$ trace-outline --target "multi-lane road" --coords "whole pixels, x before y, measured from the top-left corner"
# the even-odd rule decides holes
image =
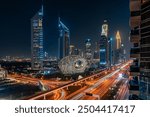
[[[44,92],[38,95],[32,96],[26,99],[37,100],[41,100],[45,99],[50,100],[90,100],[103,99],[107,99],[108,95],[112,96],[113,98],[110,99],[126,99],[128,96],[128,85],[127,87],[128,78],[124,78],[121,74],[125,74],[128,69],[130,65],[130,61],[129,61],[113,69],[103,71],[81,79],[76,81],[65,82],[63,85],[58,85],[59,83],[61,84],[61,81],[57,82],[53,81],[54,84],[58,86],[50,91]],[[47,82],[44,84],[48,85],[51,85],[51,81],[44,81]],[[111,94],[111,92],[114,92],[113,87],[115,87],[115,93]],[[47,83],[49,82],[50,84]]]
[[[38,85],[40,81],[45,87],[47,87],[48,90],[50,90],[63,85],[71,81],[65,81],[51,80],[47,80],[39,79],[31,77],[27,77],[22,75],[18,75],[14,74],[16,75],[8,75],[8,78],[12,80],[16,80],[18,82],[26,84],[27,82],[27,84]]]
[[[16,80],[18,82],[36,85],[38,85],[40,81],[46,88],[47,86],[47,91],[43,92],[40,93],[34,96],[27,98],[25,99],[29,99],[33,100],[33,99],[37,100],[41,99],[52,100],[87,100],[106,99],[127,99],[128,95],[128,78],[122,78],[124,77],[120,74],[125,74],[127,71],[129,67],[131,62],[130,61],[125,63],[113,68],[113,69],[101,71],[101,72],[93,74],[87,77],[80,79],[76,81],[66,81],[50,80],[46,80],[28,77],[21,75],[11,75],[7,76],[12,80]],[[113,89],[114,85],[115,87],[117,84],[117,86],[114,91]],[[107,98],[109,97],[114,97],[112,98]],[[115,92],[115,93],[112,94],[112,92]]]
[[[85,90],[83,91],[85,92],[81,92],[77,95],[70,99],[77,100],[90,100],[101,99],[101,98],[105,99],[105,97],[103,97],[105,95],[111,87],[116,85],[120,80],[123,80],[123,77],[119,77],[119,75],[123,73],[121,69],[120,68],[115,71],[113,71],[109,74],[105,76],[100,78],[97,82],[98,83],[93,84],[93,86],[88,88]],[[128,85],[126,83],[124,87]],[[121,88],[122,90],[122,87]]]

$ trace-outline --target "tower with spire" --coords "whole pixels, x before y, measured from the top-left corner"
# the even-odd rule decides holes
[[[121,62],[123,57],[123,46],[121,36],[119,31],[117,31],[116,36],[116,46],[114,60],[116,64],[117,64]]]
[[[120,33],[121,32],[117,31],[116,36],[117,47],[115,48],[120,49],[121,47],[121,38]]]
[[[104,20],[103,24],[102,25],[101,36],[99,42],[99,49],[100,47],[99,51],[100,61],[100,66],[103,68],[108,67],[109,61],[109,52],[108,37],[108,24],[107,20]]]

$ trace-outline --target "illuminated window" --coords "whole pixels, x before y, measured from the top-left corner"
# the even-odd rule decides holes
[[[39,26],[42,27],[42,20],[40,18],[39,22]]]

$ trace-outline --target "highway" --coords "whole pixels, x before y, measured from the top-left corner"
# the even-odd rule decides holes
[[[8,78],[12,80],[16,80],[18,82],[26,84],[38,85],[39,82],[42,82],[43,83],[45,87],[47,87],[48,90],[51,90],[60,86],[62,86],[70,82],[71,81],[59,81],[55,80],[57,81],[51,80],[47,80],[39,79],[31,77],[21,76],[23,75],[18,75],[14,74],[16,75],[8,75]]]
[[[128,85],[128,80],[124,79],[122,86],[120,87],[118,92],[117,93],[116,97],[115,95],[115,100],[124,100],[128,99],[129,94]]]
[[[118,83],[118,82],[123,79],[119,78],[118,78],[120,74],[124,73],[129,67],[130,61],[119,66],[115,69],[111,70],[105,70],[99,73],[95,74],[92,75],[81,79],[76,81],[70,82],[64,85],[54,89],[50,91],[45,92],[38,95],[33,96],[27,99],[34,100],[44,99],[53,100],[89,100],[100,99],[107,93],[110,88],[111,87]],[[93,96],[84,95],[87,93],[93,94],[91,95]],[[126,84],[125,85],[126,87]],[[49,96],[50,95],[52,96]]]
[[[108,90],[111,86],[115,84],[119,81],[116,77],[118,77],[119,73],[121,73],[120,70],[117,70],[115,71],[114,72],[109,74],[104,77],[103,77],[99,80],[98,81],[98,82],[91,87],[87,89],[83,92],[82,92],[76,96],[71,99],[72,100],[92,100],[97,99],[98,95],[100,99]],[[91,96],[84,95],[87,93],[93,94],[97,97]]]
[[[123,66],[118,69],[119,70],[113,71],[111,71],[113,72],[109,74],[104,77],[100,78],[93,86],[86,89],[86,90],[80,92],[79,94],[79,90],[77,95],[76,95],[72,98],[69,99],[73,100],[90,100],[99,99],[104,96],[105,92],[106,94],[107,92],[111,86],[112,86],[116,84],[121,80],[123,79],[117,77],[119,77],[119,74],[122,74],[124,70],[128,69],[129,66],[127,65],[123,65]],[[94,96],[87,96],[86,93],[92,94]],[[127,88],[127,84],[125,82],[124,87],[126,86]],[[125,92],[129,89],[125,88],[127,89],[123,92]],[[124,97],[123,95],[122,97]],[[92,81],[91,82],[92,84]]]

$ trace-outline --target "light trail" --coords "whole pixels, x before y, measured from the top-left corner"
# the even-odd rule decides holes
[[[89,92],[94,89],[98,87],[98,86],[104,82],[104,80],[111,78],[111,77],[120,72],[121,69],[125,68],[128,64],[128,63],[124,65],[123,66],[112,73],[109,74],[99,80],[98,81],[98,82],[91,87],[85,90],[84,93],[81,93],[70,99],[73,100],[77,100],[84,96],[85,94],[85,92]]]
[[[70,86],[80,84],[83,82],[85,83],[90,80],[100,77],[103,73],[108,74],[104,72],[109,72],[106,70],[101,72],[100,73],[94,74],[88,77],[83,78],[79,80],[72,82],[69,83],[60,87],[54,89],[50,91],[42,93],[38,95],[33,96],[28,98],[30,100],[46,99],[44,98],[48,95],[49,95],[54,92],[62,89],[68,88]],[[88,92],[93,89],[98,87],[104,80],[108,79],[117,73],[122,69],[128,65],[129,65],[129,62],[126,62],[128,63],[121,65],[123,66],[118,66],[119,69],[118,69],[107,75],[103,77],[99,80],[98,81],[98,82],[91,87],[85,90],[84,92]],[[78,99],[84,95],[85,94],[81,93],[72,98],[73,99]]]

